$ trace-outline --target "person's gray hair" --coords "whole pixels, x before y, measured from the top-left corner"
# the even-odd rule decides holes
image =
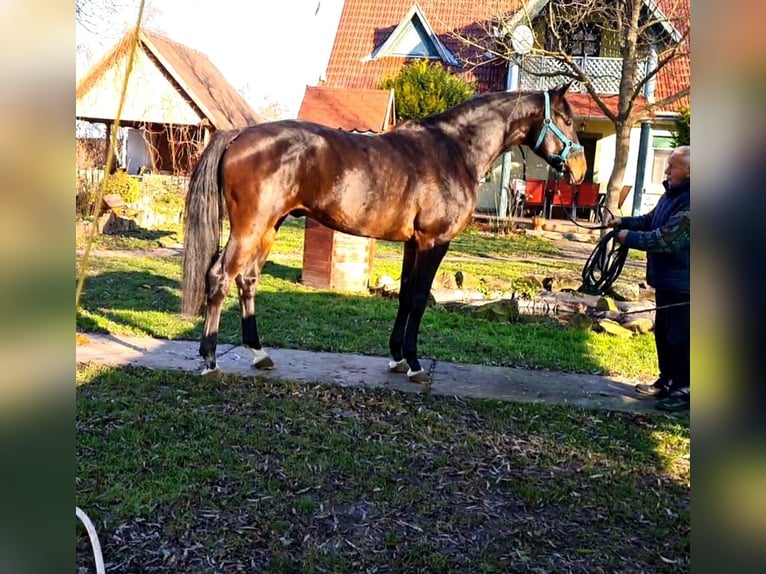
[[[683,145],[675,148],[672,153],[676,155],[680,156],[687,166],[690,166],[690,145]]]

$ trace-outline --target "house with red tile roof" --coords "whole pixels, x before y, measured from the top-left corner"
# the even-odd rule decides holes
[[[524,24],[538,44],[546,45],[546,0],[385,0],[345,0],[323,84],[317,90],[375,90],[385,78],[399,72],[407,62],[423,58],[441,63],[450,70],[475,83],[478,93],[510,89],[546,89],[562,82],[559,78],[530,73],[556,71],[551,58],[533,53],[521,56],[519,67],[510,66],[507,59],[487,52],[486,43],[466,41],[498,32],[487,23],[496,22],[501,14],[512,35],[518,25]],[[680,42],[687,54],[661,70],[655,78],[652,103],[689,89],[690,82],[688,48],[690,0],[645,0],[646,15],[657,21],[652,31],[655,37],[667,44]],[[586,178],[604,192],[614,159],[615,138],[613,125],[593,99],[575,83],[568,96],[577,117],[580,139],[585,148],[590,168]],[[592,77],[603,102],[612,110],[616,110],[621,60],[605,38],[585,35],[576,38],[581,67],[593,70]],[[669,150],[674,118],[679,108],[690,103],[687,95],[678,101],[651,112],[652,136],[646,167],[645,204],[641,208],[648,209],[662,191],[663,166]],[[510,167],[512,179],[548,179],[548,166],[529,150],[513,149]],[[499,162],[481,184],[478,209],[489,211],[497,210],[502,168]],[[635,181],[640,128],[636,126],[631,136],[631,151],[624,183],[631,186]],[[354,117],[357,100],[350,98],[344,104],[348,109],[343,113]],[[636,107],[651,106],[649,99],[637,98]],[[322,123],[325,117],[319,112],[311,118]],[[632,205],[632,191],[625,199],[626,206]],[[331,121],[340,114],[336,109],[326,120]]]
[[[144,167],[157,171],[185,174],[189,172],[198,154],[212,131],[246,126],[262,120],[205,55],[162,35],[142,28],[139,33],[137,46],[120,119],[120,126],[126,128],[125,143],[120,164],[132,175]],[[130,30],[81,78],[76,87],[76,120],[110,126],[114,123],[133,36]]]

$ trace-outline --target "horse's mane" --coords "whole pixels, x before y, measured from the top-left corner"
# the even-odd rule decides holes
[[[511,94],[517,96],[520,103],[525,107],[520,110],[520,116],[526,115],[528,112],[526,108],[530,106],[531,96],[539,95],[542,92],[529,90],[509,92],[495,92],[480,94],[464,102],[444,111],[425,118],[414,119],[410,119],[396,125],[393,130],[405,130],[432,127],[446,121],[451,123],[458,115],[469,115],[477,109],[490,105],[494,102],[501,102],[508,99]],[[567,111],[570,111],[568,106],[567,102]]]

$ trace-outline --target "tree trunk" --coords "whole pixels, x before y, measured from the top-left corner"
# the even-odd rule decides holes
[[[627,165],[630,148],[630,139],[631,125],[623,121],[619,121],[615,123],[616,132],[615,137],[615,146],[614,165],[607,185],[606,204],[606,208],[614,215],[619,215],[618,210],[618,204],[620,192],[624,184],[624,178]]]

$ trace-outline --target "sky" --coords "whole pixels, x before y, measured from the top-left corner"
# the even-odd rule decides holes
[[[283,117],[296,117],[306,85],[316,85],[325,70],[334,39],[344,0],[146,0],[143,25],[208,56],[210,60],[257,111],[273,102],[284,110]],[[77,61],[77,78],[110,49],[128,28],[136,24],[139,4],[138,0],[105,0],[116,6],[116,13],[110,14],[96,8],[102,0],[92,0],[87,27],[78,24],[76,30],[77,44],[88,48],[79,50]]]

